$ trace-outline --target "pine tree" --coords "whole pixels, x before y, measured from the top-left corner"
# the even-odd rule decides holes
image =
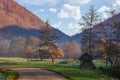
[[[90,8],[88,13],[87,13],[83,16],[82,17],[82,22],[80,23],[79,24],[83,26],[84,26],[83,29],[83,31],[88,30],[89,30],[88,33],[88,39],[87,37],[88,41],[88,52],[91,56],[92,54],[92,42],[93,44],[92,39],[92,35],[93,37],[92,30],[93,26],[99,23],[100,21],[99,15],[97,13],[93,6],[90,7],[92,8]],[[85,37],[84,35],[83,37]],[[85,43],[86,43],[86,42],[85,41]]]
[[[79,24],[83,26],[84,26],[83,31],[84,34],[84,31],[88,33],[83,35],[83,40],[82,38],[83,42],[82,45],[83,43],[83,47],[87,47],[87,49],[81,52],[85,52],[84,53],[80,58],[79,60],[81,60],[81,64],[80,67],[83,68],[89,68],[87,69],[91,68],[94,69],[95,67],[95,66],[92,61],[93,57],[92,59],[93,55],[92,56],[93,52],[92,53],[93,46],[93,42],[92,37],[94,36],[92,32],[92,30],[93,26],[99,23],[100,21],[99,15],[97,13],[93,6],[90,7],[92,8],[90,8],[88,13],[87,13],[83,16],[82,17],[82,22],[80,23]]]

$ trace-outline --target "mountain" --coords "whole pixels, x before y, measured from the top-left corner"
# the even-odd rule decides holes
[[[117,28],[120,26],[119,23],[120,25],[120,13],[118,14],[117,14],[112,17],[108,19],[103,22],[100,23],[96,25],[92,28],[92,31],[94,35],[94,38],[99,39],[100,39],[111,36],[113,38],[116,38],[114,37],[120,34],[116,33]],[[111,35],[111,34],[112,34],[113,35]]]
[[[17,26],[8,26],[4,28],[2,28],[1,27],[0,32],[3,38],[10,40],[11,39],[15,36],[18,37],[19,36],[27,39],[31,36],[37,37],[38,38],[39,37],[39,33],[38,30],[34,29],[27,29]]]
[[[58,43],[70,42],[71,37],[69,36],[57,29],[53,28],[53,35],[55,33],[59,36]]]
[[[28,29],[32,28],[35,29],[39,29],[40,27],[44,27],[45,25],[45,23],[40,19],[25,8],[19,5],[19,4],[12,0],[0,0],[0,16],[1,14],[0,19],[0,28],[2,28],[6,26],[14,26],[14,25],[22,27]]]
[[[95,40],[99,40],[110,35],[111,33],[112,27],[113,29],[112,25],[112,24],[116,23],[114,24],[120,24],[120,13],[116,15],[100,23],[96,25],[92,28],[92,34],[94,34],[93,37]],[[71,37],[71,40],[76,40],[77,42],[81,42],[82,44],[82,40],[84,42],[86,37],[87,40],[88,35],[85,35],[89,33],[89,29],[88,29],[86,30]],[[114,33],[112,37],[115,37],[115,35],[119,35],[120,34],[116,34]],[[114,29],[118,29],[116,27]]]
[[[92,33],[91,39],[92,37],[92,43],[91,41],[92,45],[92,48],[95,54],[96,53],[102,53],[104,50],[103,51],[104,47],[111,45],[109,44],[116,46],[120,48],[120,13],[118,14],[117,14],[110,18],[96,25],[91,29]],[[82,50],[88,50],[89,44],[88,46],[89,40],[89,29],[85,30],[82,32],[82,34],[83,36],[81,40],[81,44],[83,44],[82,46]]]
[[[82,37],[82,33],[78,33],[76,34],[72,36],[71,35],[70,41],[78,41],[76,42],[81,43]]]
[[[0,32],[3,38],[8,39],[10,39],[15,36],[19,37],[18,36],[26,38],[29,38],[30,36],[34,36],[38,38],[39,38],[39,36],[38,29],[39,31],[41,27],[42,28],[46,26],[45,22],[43,21],[32,13],[25,8],[23,7],[13,0],[0,0]],[[70,37],[67,35],[58,30],[53,28],[53,35],[54,33],[58,34],[58,35],[60,38],[58,42],[62,42],[67,41]],[[51,27],[50,25],[49,27]]]
[[[4,28],[1,28],[0,31],[1,35],[2,33],[2,37],[9,40],[13,38],[13,36],[17,36],[15,37],[19,36],[27,39],[31,37],[29,36],[33,36],[39,38],[40,37],[39,32],[39,30],[35,29],[30,28],[32,29],[26,29],[22,27],[16,26],[8,26]],[[58,42],[60,43],[68,40],[71,38],[69,36],[61,32],[60,30],[53,28],[52,33],[52,34],[57,33],[57,34],[59,37]]]

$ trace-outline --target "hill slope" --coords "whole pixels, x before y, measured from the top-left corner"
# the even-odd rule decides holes
[[[101,50],[102,52],[103,46],[108,45],[109,45],[110,42],[113,46],[113,44],[120,47],[120,13],[116,15],[108,19],[107,20],[96,25],[92,28],[92,43],[91,41],[92,45],[93,51],[95,51],[95,53],[100,53]],[[89,29],[86,30],[82,32],[83,37],[81,41],[81,45],[82,43],[83,45],[82,47],[84,51],[87,50],[89,45],[88,46],[89,40]]]
[[[13,0],[0,0],[0,16],[1,14],[0,19],[0,33],[1,33],[3,38],[7,39],[11,39],[12,37],[17,36],[17,37],[20,36],[25,38],[29,38],[30,36],[34,36],[38,38],[39,38],[39,35],[38,30],[41,30],[39,29],[46,26],[45,22],[40,19],[25,8],[20,5]],[[53,32],[54,32],[59,35],[60,39],[59,42],[65,42],[63,41],[68,40],[69,36],[56,29],[53,28]],[[50,25],[49,27],[51,27]]]
[[[20,26],[26,28],[32,28],[36,29],[37,27],[37,29],[41,27],[44,27],[45,25],[45,23],[40,19],[33,14],[25,8],[20,5],[14,1],[12,0],[0,0],[0,16],[1,14],[0,19],[0,28],[2,28],[6,26],[14,26],[12,25]]]

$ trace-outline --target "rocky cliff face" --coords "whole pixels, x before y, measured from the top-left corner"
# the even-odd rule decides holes
[[[2,28],[6,26],[15,26],[13,25],[18,26],[20,26],[26,28],[30,29],[29,28],[37,29],[41,27],[44,27],[45,25],[45,23],[40,19],[33,14],[25,8],[20,5],[14,1],[12,0],[0,0],[0,28]]]

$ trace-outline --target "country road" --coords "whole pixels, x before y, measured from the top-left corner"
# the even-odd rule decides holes
[[[24,68],[10,67],[6,67],[6,69],[9,69],[17,71],[19,74],[19,79],[17,80],[69,80],[61,76],[54,72],[39,68]]]

